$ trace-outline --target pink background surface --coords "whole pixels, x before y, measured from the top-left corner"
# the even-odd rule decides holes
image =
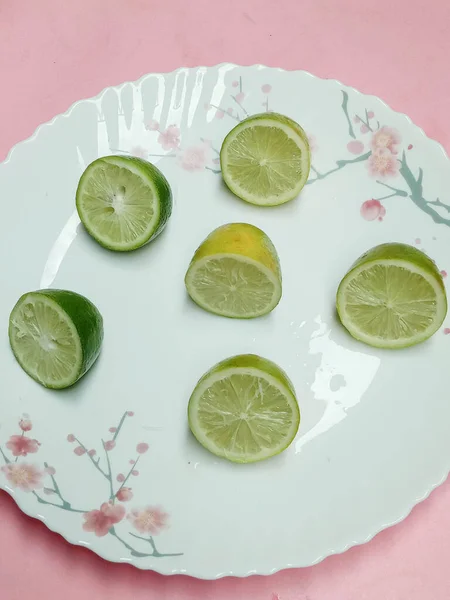
[[[319,76],[336,78],[365,92],[380,96],[394,109],[408,114],[428,135],[437,139],[450,151],[450,129],[449,108],[450,4],[444,0],[279,0],[229,0],[222,2],[211,0],[170,0],[79,0],[62,4],[57,0],[23,0],[19,2],[0,1],[0,113],[1,117],[0,160],[4,158],[12,145],[31,135],[39,124],[66,110],[76,100],[97,94],[103,87],[135,79],[148,72],[168,71],[178,67],[229,61],[242,64],[260,63],[292,69],[306,69]],[[5,600],[22,600],[27,597],[72,600],[142,600],[213,599],[290,600],[448,600],[450,596],[450,534],[450,483],[446,483],[417,508],[404,523],[377,536],[372,542],[307,569],[282,572],[274,576],[204,582],[184,577],[167,578],[123,565],[108,564],[85,549],[72,547],[42,524],[22,515],[8,495],[0,491],[0,597]]]

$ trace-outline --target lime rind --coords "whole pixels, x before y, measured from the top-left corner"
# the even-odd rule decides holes
[[[76,205],[79,216],[88,233],[100,244],[108,249],[123,252],[135,250],[152,241],[164,228],[172,212],[172,193],[168,182],[162,173],[152,164],[136,157],[114,155],[99,158],[87,167],[80,179],[76,194]],[[127,202],[130,187],[134,195],[133,202]]]
[[[201,445],[215,455],[236,463],[252,463],[267,459],[281,453],[290,445],[297,434],[300,422],[300,411],[293,386],[286,374],[276,364],[255,355],[241,355],[223,361],[214,367],[201,378],[191,396],[188,408],[188,417],[189,425],[194,436]],[[202,398],[215,384],[228,380],[235,375],[248,376],[257,381],[260,389],[262,382],[271,388],[278,390],[284,400],[285,404],[283,411],[273,418],[269,411],[255,417],[265,424],[265,437],[269,428],[275,441],[270,445],[263,444],[259,451],[248,453],[238,452],[229,447],[218,445],[213,435],[209,435],[199,417],[202,407]],[[253,429],[253,443],[260,438],[257,431]],[[279,415],[283,413],[283,422],[281,427]],[[245,421],[249,431],[252,431],[249,422]],[[217,406],[217,413],[220,414],[220,406]],[[283,425],[284,434],[280,434]],[[232,439],[236,439],[236,433]]]
[[[282,287],[280,279],[269,269],[259,262],[243,255],[217,253],[192,262],[186,274],[185,281],[185,285],[192,300],[199,306],[205,310],[223,317],[247,319],[256,318],[269,313],[277,306],[281,299],[282,295]],[[246,311],[229,310],[223,308],[219,309],[215,308],[212,304],[205,301],[205,297],[201,292],[201,287],[197,282],[198,274],[200,270],[207,266],[208,262],[213,261],[227,260],[231,258],[238,263],[252,266],[263,274],[269,284],[273,289],[272,296],[270,302],[264,304],[260,310]]]
[[[9,339],[14,356],[24,371],[37,382],[46,387],[54,389],[62,389],[71,386],[88,371],[99,355],[103,338],[103,320],[97,308],[86,298],[76,293],[63,290],[41,290],[24,294],[16,304],[11,313],[9,323]]]
[[[354,338],[373,347],[389,349],[399,349],[409,347],[423,342],[430,338],[441,326],[447,314],[447,299],[443,280],[436,265],[427,255],[415,248],[404,244],[384,244],[373,249],[361,257],[343,279],[338,287],[336,298],[336,306],[341,321],[344,326]],[[347,307],[349,286],[365,273],[379,266],[398,268],[422,278],[434,293],[433,299],[434,313],[433,318],[427,327],[403,337],[390,337],[386,330],[383,335],[373,335],[361,329],[355,321]],[[411,297],[410,303],[420,303],[423,299]]]
[[[311,164],[310,150],[307,135],[298,123],[287,117],[276,113],[264,113],[249,117],[240,123],[228,133],[222,145],[220,153],[220,160],[223,179],[230,190],[238,197],[249,203],[261,206],[276,206],[292,200],[297,197],[308,180]],[[286,187],[285,191],[266,195],[259,193],[253,193],[248,186],[243,186],[231,172],[233,168],[231,167],[230,156],[235,156],[235,152],[230,152],[230,147],[246,129],[255,128],[255,127],[276,128],[284,133],[288,139],[293,141],[301,156],[296,161],[300,168],[301,176],[292,179],[292,185]],[[279,174],[274,177],[280,181],[286,180],[286,174]],[[265,173],[270,174],[270,170],[261,170],[260,174]],[[245,151],[244,145],[238,143],[237,147],[241,146],[242,151]],[[253,177],[252,181],[256,183],[260,177]],[[280,164],[287,159],[271,163],[277,162]],[[244,174],[245,169],[240,168]],[[253,162],[252,168],[256,167]]]

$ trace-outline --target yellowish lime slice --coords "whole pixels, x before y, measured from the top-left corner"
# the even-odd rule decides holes
[[[45,387],[59,389],[71,386],[87,372],[96,360],[100,352],[103,338],[103,320],[97,308],[86,298],[71,291],[51,289],[27,293],[20,298],[12,311],[9,322],[9,337],[12,350],[18,362],[27,374]]]
[[[436,265],[426,254],[411,246],[398,243],[388,243],[373,248],[358,259],[340,283],[337,293],[337,310],[342,323],[353,337],[372,346],[383,348],[402,348],[423,342],[433,335],[442,324],[447,312],[447,300],[443,280]]]
[[[234,462],[245,463],[260,461],[280,453],[290,445],[297,433],[300,422],[300,414],[294,388],[284,371],[274,363],[264,358],[254,355],[240,355],[225,360],[216,365],[201,378],[194,390],[189,401],[188,414],[189,425],[194,436],[204,447],[214,454]]]
[[[164,228],[171,214],[172,208],[172,195],[170,187],[164,175],[152,164],[142,159],[125,156],[106,156],[96,160],[87,167],[80,179],[76,194],[76,207],[81,220],[89,234],[100,244],[108,249],[123,252],[137,249],[154,239]]]
[[[297,197],[308,179],[310,168],[310,150],[307,137],[301,126],[288,117],[275,113],[265,113],[252,116],[239,123],[226,137],[221,148],[220,159],[223,179],[231,191],[240,198],[252,204],[263,206],[271,206],[283,204]]]
[[[263,231],[252,225],[244,223],[233,223],[219,227],[211,233],[196,251],[186,274],[185,282],[188,293],[197,304],[208,311],[222,316],[234,318],[252,318],[266,314],[273,310],[280,300],[282,293],[281,271],[278,256],[273,243]]]

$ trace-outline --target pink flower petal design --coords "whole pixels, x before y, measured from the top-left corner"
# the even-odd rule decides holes
[[[210,147],[206,144],[203,143],[196,146],[190,146],[180,153],[178,157],[178,162],[183,169],[191,172],[203,170],[209,160],[210,154]]]
[[[45,472],[52,476],[56,474],[56,471],[54,467],[50,466],[48,466],[45,470]]]
[[[134,528],[141,534],[146,534],[157,535],[163,529],[167,527],[168,514],[164,512],[161,508],[149,506],[142,509],[135,509],[131,511],[128,517]]]
[[[363,124],[360,128],[361,133],[365,134],[366,133],[369,131],[369,127],[368,129],[367,125]]]
[[[398,146],[401,142],[401,138],[399,132],[395,129],[384,126],[377,131],[373,134],[371,141],[371,147],[373,151],[380,150],[389,150],[393,154],[398,154]]]
[[[116,427],[110,427],[109,430],[109,432],[114,433],[118,430],[117,429]]]
[[[239,92],[241,93],[236,94],[235,98],[237,102],[241,104],[244,100],[245,98],[245,94],[243,92]]]
[[[19,426],[22,431],[27,432],[31,430],[32,428],[32,422],[28,419],[21,419],[19,422]]]
[[[102,504],[99,510],[94,510],[84,514],[83,530],[94,533],[98,537],[103,537],[108,533],[112,526],[121,521],[124,517],[126,512],[124,506],[116,504],[116,506],[110,502]]]
[[[167,129],[160,133],[158,137],[158,141],[164,150],[172,150],[178,148],[180,144],[180,131],[178,127],[174,125],[170,125]]]
[[[94,449],[92,449],[88,451],[88,455],[91,457],[95,456],[96,452],[96,450]]]
[[[132,411],[127,411],[127,415],[130,417],[133,417],[134,416],[134,412]]]
[[[159,129],[159,125],[158,121],[151,119],[145,126],[146,129],[152,131],[158,131]]]
[[[71,443],[75,442],[76,439],[74,435],[73,434],[69,434],[67,437],[67,441]]]
[[[380,200],[372,199],[364,202],[361,207],[360,211],[361,215],[365,220],[370,221],[376,220],[384,217],[386,213],[385,207],[381,204]]]
[[[236,80],[232,82],[232,87],[239,87],[239,81]]]
[[[149,448],[149,445],[146,443],[142,443],[144,442],[137,444],[136,450],[139,454],[143,454],[147,452]]]
[[[224,111],[220,110],[217,110],[215,117],[220,120],[221,119],[223,119],[225,114]]]
[[[86,452],[86,450],[81,446],[79,446],[74,449],[74,453],[78,456],[81,456],[85,454]]]
[[[374,117],[375,115],[373,111],[368,111],[367,115],[369,119],[375,118]]]
[[[124,502],[130,501],[133,497],[133,493],[130,487],[123,487],[117,492],[116,497],[119,501]]]
[[[12,435],[6,444],[6,447],[11,451],[12,455],[16,457],[21,456],[26,456],[31,453],[36,453],[38,450],[40,445],[38,441],[34,439],[29,438],[23,435]]]
[[[43,487],[42,480],[44,473],[34,465],[23,463],[9,463],[1,468],[1,471],[5,474],[6,478],[13,488],[20,489],[25,492],[29,492]]]
[[[349,152],[353,154],[358,155],[362,153],[364,149],[364,143],[358,140],[352,140],[347,144],[347,148]]]
[[[104,446],[107,451],[111,451],[115,446],[116,444],[114,440],[109,440],[104,443]]]
[[[269,94],[271,92],[272,88],[273,87],[269,84],[264,84],[263,86],[262,84],[261,91],[265,94]]]
[[[147,159],[148,155],[148,153],[147,149],[141,146],[135,146],[131,148],[130,154],[133,156],[140,158]]]
[[[449,335],[450,333],[450,328],[445,328],[444,330],[444,334],[447,335]]]
[[[368,167],[370,175],[377,177],[386,177],[397,176],[399,169],[399,163],[395,156],[386,148],[378,148],[374,150],[368,160]]]
[[[447,276],[447,272],[445,270],[441,270],[440,273],[443,278],[446,278]]]
[[[124,474],[120,473],[119,473],[116,478],[118,482],[122,482],[126,479],[125,478]]]

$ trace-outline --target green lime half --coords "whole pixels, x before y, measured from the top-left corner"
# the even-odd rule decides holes
[[[11,313],[9,323],[9,337],[12,350],[18,362],[27,374],[45,387],[59,389],[71,386],[89,370],[99,355],[103,338],[103,320],[97,308],[86,298],[74,292],[51,289],[27,293],[20,298]]]
[[[188,293],[195,302],[207,311],[230,318],[252,318],[264,315],[274,309],[281,299],[282,291],[282,283],[280,266],[278,256],[274,246],[269,237],[261,229],[246,223],[230,223],[215,229],[202,243],[195,253],[185,277],[185,282]]]
[[[340,283],[337,293],[336,306],[342,323],[353,337],[372,346],[383,348],[402,348],[414,345],[426,340],[436,332],[442,324],[447,312],[447,300],[443,280],[436,265],[426,254],[411,246],[398,243],[387,243],[373,248],[358,259]]]
[[[221,148],[220,156],[222,175],[225,182],[231,191],[240,198],[252,204],[263,206],[272,206],[282,204],[295,198],[300,192],[308,179],[310,168],[310,150],[307,137],[301,126],[288,117],[275,113],[265,113],[252,116],[239,123],[226,137]]]
[[[214,454],[234,462],[247,463],[263,460],[280,453],[290,445],[298,430],[300,422],[300,414],[294,388],[284,371],[273,362],[255,355],[240,355],[225,360],[216,365],[201,378],[191,396],[188,408],[188,419],[192,433],[203,446]]]
[[[106,248],[117,251],[128,251],[137,249],[154,239],[164,228],[172,212],[172,195],[170,187],[164,175],[152,164],[136,157],[118,156],[108,156],[97,159],[87,167],[80,179],[76,194],[76,204],[78,213],[83,224],[90,235]]]

